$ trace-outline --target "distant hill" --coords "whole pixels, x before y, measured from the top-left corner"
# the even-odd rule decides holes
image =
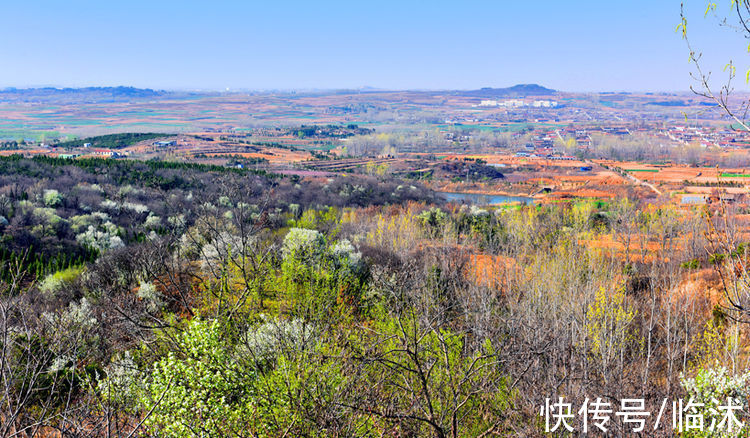
[[[535,84],[519,84],[511,87],[503,88],[482,88],[478,90],[459,91],[457,94],[463,96],[488,98],[507,97],[535,96],[542,95],[553,95],[558,91]]]

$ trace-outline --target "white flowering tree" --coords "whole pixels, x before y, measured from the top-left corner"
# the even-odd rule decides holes
[[[284,240],[282,248],[282,255],[285,261],[290,261],[294,260],[312,264],[318,263],[322,259],[326,244],[326,240],[324,235],[316,230],[300,228],[292,228],[287,234]]]
[[[697,437],[734,437],[747,436],[750,432],[750,412],[748,405],[750,398],[750,371],[740,374],[733,375],[723,366],[699,370],[694,377],[687,377],[681,374],[681,384],[688,396],[689,400],[702,405],[698,410],[703,414],[704,430],[687,432],[684,436]],[[727,408],[735,406],[737,410]]]
[[[99,251],[100,252],[104,252],[108,250],[126,246],[119,236],[119,228],[111,222],[106,222],[97,228],[92,225],[88,227],[87,231],[76,236],[76,240],[81,244]]]

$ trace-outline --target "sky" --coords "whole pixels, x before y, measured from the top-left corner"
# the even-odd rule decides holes
[[[329,89],[368,87],[388,89],[471,89],[533,83],[564,91],[686,91],[691,83],[687,46],[675,30],[680,21],[680,0],[634,0],[614,2],[597,0],[562,1],[392,0],[362,1],[212,0],[208,1],[172,0],[1,0],[0,5],[0,87],[67,86],[131,86],[160,89],[250,90]],[[721,76],[723,66],[732,58],[741,71],[737,89],[746,89],[743,66],[748,63],[747,43],[740,34],[719,26],[713,17],[705,18],[706,0],[685,0],[692,45],[704,54],[705,68]],[[731,0],[718,0],[720,13],[727,10]]]

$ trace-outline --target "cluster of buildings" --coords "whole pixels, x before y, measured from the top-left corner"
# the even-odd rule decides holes
[[[163,140],[161,141],[157,141],[152,143],[152,146],[159,147],[172,147],[177,145],[177,142],[174,140]]]
[[[554,108],[558,106],[557,101],[547,100],[539,100],[527,101],[519,99],[510,99],[502,101],[492,100],[481,100],[478,106],[481,107],[494,107],[517,108],[527,107],[542,108]]]
[[[514,155],[517,157],[530,158],[540,158],[555,161],[574,161],[579,159],[573,156],[566,155],[550,150],[536,150],[532,152],[518,152]],[[585,168],[581,166],[581,170],[591,170],[591,167],[587,166]]]
[[[613,123],[609,124],[583,126],[572,124],[558,128],[537,128],[531,131],[531,143],[537,147],[552,147],[557,140],[566,141],[573,139],[578,147],[584,148],[592,145],[592,135],[625,137],[630,136],[650,137],[666,144],[680,145],[678,144],[698,144],[704,147],[718,147],[726,149],[750,148],[750,132],[726,129],[718,126],[699,126],[691,127],[682,125],[664,124],[644,124]]]
[[[711,126],[696,126],[670,125],[657,132],[664,139],[683,144],[699,144],[704,147],[714,146],[729,149],[750,147],[750,131],[724,129]]]

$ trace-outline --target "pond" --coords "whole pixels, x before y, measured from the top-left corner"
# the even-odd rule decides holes
[[[689,195],[683,195],[681,199],[681,204],[688,204],[701,205],[706,204],[706,196],[704,195],[696,194],[698,195],[693,195],[687,194]]]
[[[520,202],[520,203],[527,204],[533,203],[534,198],[522,196],[492,195],[487,194],[467,193],[441,192],[437,192],[437,195],[450,202],[461,202],[481,205],[485,205]]]

